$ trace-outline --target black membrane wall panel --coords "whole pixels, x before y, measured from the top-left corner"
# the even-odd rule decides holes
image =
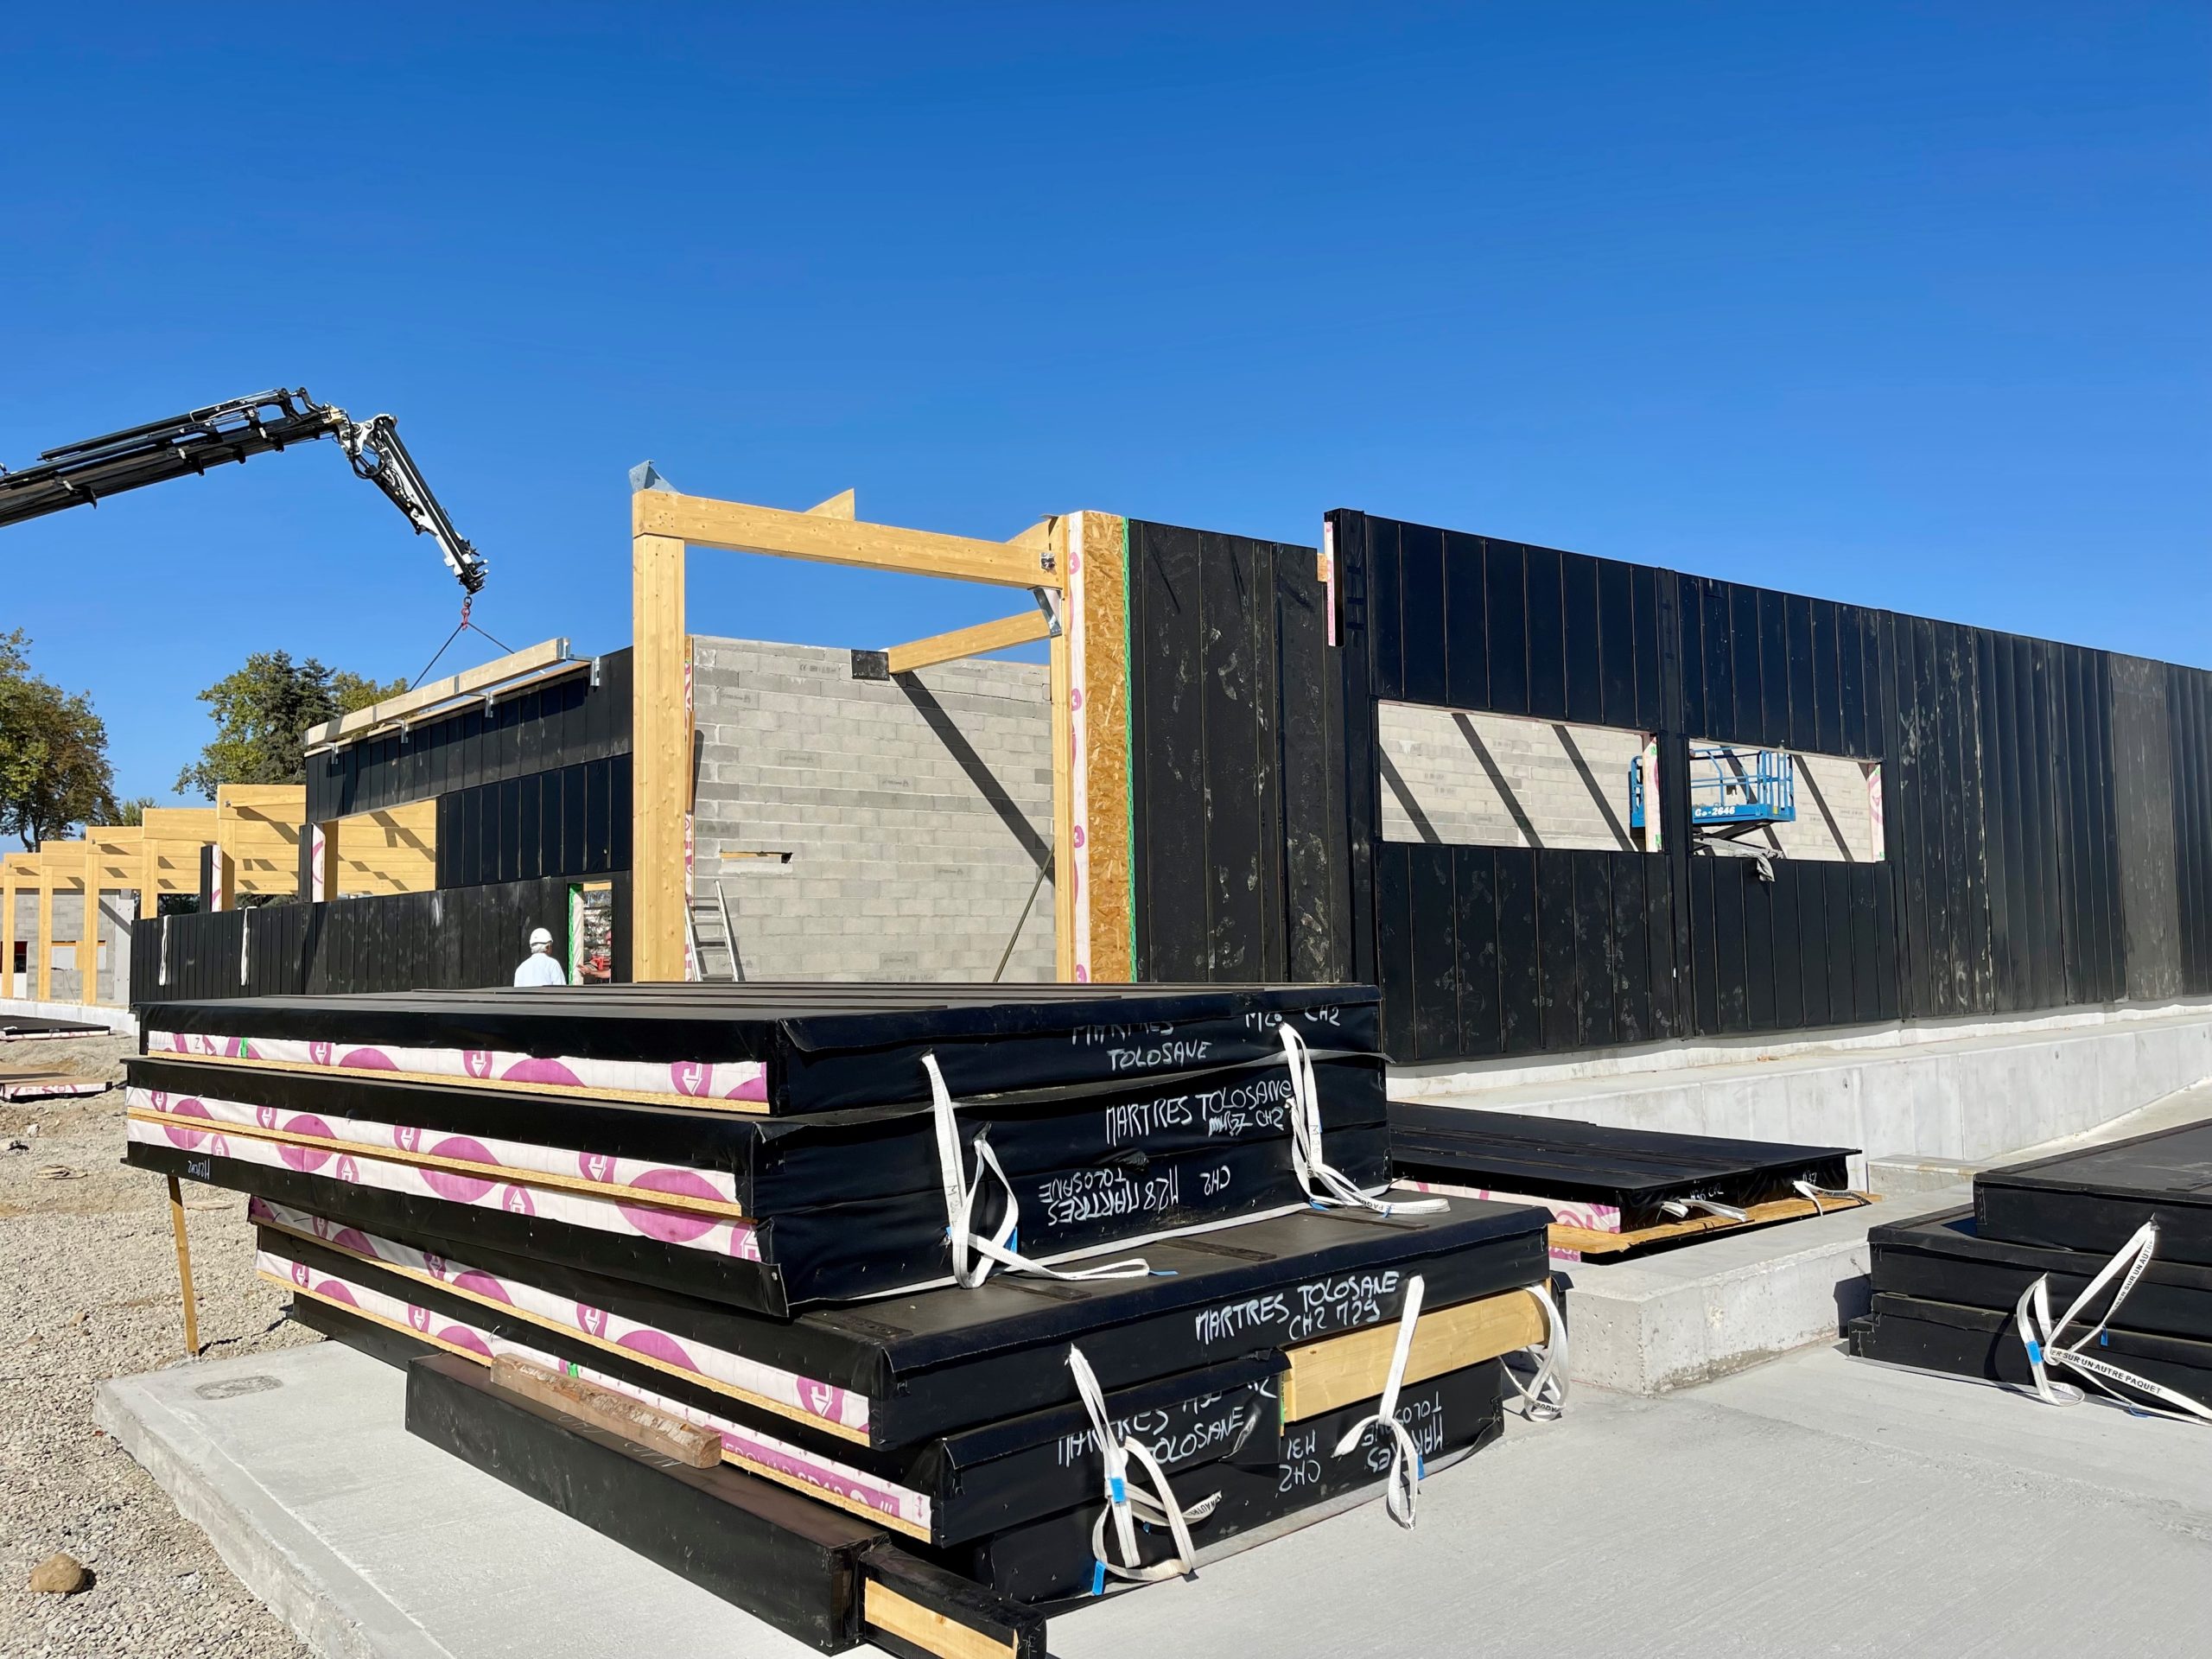
[[[625,753],[477,785],[437,798],[436,881],[441,889],[505,881],[602,875],[629,866],[632,810],[632,760]]]
[[[811,1429],[788,1415],[767,1412],[696,1381],[518,1318],[512,1312],[390,1273],[288,1233],[263,1230],[258,1247],[308,1270],[294,1307],[314,1307],[321,1328],[348,1323],[365,1327],[356,1345],[388,1363],[404,1363],[415,1355],[385,1338],[391,1326],[356,1310],[334,1306],[352,1283],[407,1304],[411,1331],[421,1308],[424,1334],[446,1337],[453,1324],[529,1350],[557,1365],[579,1367],[632,1391],[668,1398],[929,1499],[931,1542],[950,1545],[1079,1505],[1098,1491],[1101,1476],[1088,1415],[1069,1380],[1062,1404],[894,1449],[877,1450]],[[1107,1395],[1107,1414],[1152,1449],[1169,1472],[1228,1458],[1270,1465],[1281,1460],[1281,1427],[1276,1378],[1287,1364],[1280,1355],[1264,1352]],[[795,1477],[778,1483],[806,1489]]]
[[[1959,1017],[2212,990],[2212,676],[2037,640],[1339,511],[1329,516],[1341,592],[1352,963],[1384,986],[1387,1045],[1394,1059],[1424,1062],[1630,1043],[1665,1035],[1776,1033],[1917,1017]],[[1654,735],[1669,845],[1663,857],[1382,840],[1375,709],[1378,700],[1615,726]],[[1884,857],[1837,863],[1779,861],[1771,883],[1745,863],[1688,855],[1688,744],[1701,741],[1808,751],[1881,765]],[[1611,859],[1608,879],[1565,862]]]
[[[256,909],[170,916],[133,922],[130,997],[134,1007],[187,1001],[427,990],[460,990],[511,986],[514,969],[528,953],[528,934],[540,925],[565,938],[570,881],[557,877],[426,893],[353,898],[317,904],[279,904]],[[621,868],[610,873],[615,921],[613,978],[629,979],[629,872]]]
[[[1341,699],[1337,694],[1314,549],[1130,520],[1128,524],[1128,635],[1137,975],[1142,979],[1237,982],[1338,980],[1350,975]]]
[[[1175,1484],[1184,1504],[1217,1494],[1217,1505],[1192,1534],[1199,1548],[1243,1534],[1380,1481],[1387,1476],[1395,1441],[1372,1423],[1341,1457],[1335,1449],[1344,1434],[1373,1414],[1378,1402],[1370,1400],[1286,1426],[1278,1458],[1225,1459],[1192,1470]],[[1093,1535],[1103,1501],[1038,1522],[1011,1528],[979,1545],[946,1555],[947,1562],[987,1588],[1025,1604],[1046,1604],[1091,1593],[1095,1573]],[[1501,1367],[1493,1360],[1403,1389],[1396,1414],[1427,1463],[1478,1449],[1497,1439],[1503,1427]],[[1139,1530],[1140,1555],[1147,1564],[1173,1555],[1173,1538],[1164,1529]]]
[[[488,709],[480,705],[363,742],[308,757],[306,821],[312,823],[452,793],[491,782],[628,753],[631,747],[631,652],[626,648],[601,657],[596,686],[588,669],[499,699]]]
[[[464,1247],[475,1243],[721,1300],[778,1317],[798,1306],[908,1289],[948,1277],[951,1268],[943,1192],[917,1192],[782,1213],[753,1225],[744,1257],[656,1235],[675,1230],[664,1214],[645,1235],[615,1231],[535,1212],[521,1184],[508,1186],[509,1203],[496,1209],[223,1155],[228,1143],[217,1135],[202,1149],[131,1141],[126,1161],[347,1221],[400,1239],[434,1237]],[[1157,1233],[1287,1208],[1305,1201],[1285,1141],[1273,1138],[1113,1165],[1011,1176],[1019,1228],[1017,1248],[1041,1261]],[[1389,1178],[1389,1131],[1376,1125],[1340,1131],[1328,1150],[1332,1162],[1358,1186],[1373,1190]],[[973,1231],[989,1237],[1007,1211],[1004,1191],[987,1182],[974,1211]],[[700,1216],[689,1237],[705,1233],[711,1218]]]
[[[509,1090],[488,1090],[352,1074],[245,1067],[143,1055],[126,1061],[132,1106],[191,1116],[202,1099],[418,1132],[425,1153],[481,1162],[489,1154],[444,1137],[486,1138],[632,1160],[732,1173],[737,1206],[753,1218],[940,1187],[934,1116],[920,1104],[772,1118],[702,1108]],[[965,1147],[986,1133],[1000,1165],[1014,1177],[1090,1167],[1141,1168],[1152,1159],[1288,1137],[1289,1068],[1272,1060],[1133,1084],[972,1097],[961,1103],[957,1122]],[[1314,1063],[1325,1150],[1333,1153],[1338,1132],[1382,1124],[1387,1116],[1383,1065],[1378,1057],[1319,1055]],[[357,1147],[380,1132],[368,1128],[354,1137]]]
[[[1960,1306],[1877,1291],[1867,1314],[1852,1321],[1847,1334],[1851,1352],[1861,1357],[2018,1385],[2030,1384],[2033,1375],[2012,1311]],[[2105,1331],[2094,1351],[2096,1357],[2197,1400],[2212,1395],[2212,1344],[2121,1328]],[[2056,1379],[2080,1385],[2080,1378],[2058,1367]]]
[[[871,1442],[888,1447],[1065,1402],[1067,1344],[1079,1341],[1105,1389],[1118,1389],[1216,1363],[1395,1320],[1411,1275],[1425,1279],[1425,1307],[1440,1307],[1542,1282],[1549,1270],[1546,1211],[1453,1199],[1446,1214],[1387,1218],[1307,1211],[1215,1233],[1148,1243],[1141,1250],[1154,1277],[1064,1282],[998,1274],[974,1291],[946,1287],[773,1320],[683,1294],[488,1249],[448,1251],[454,1262],[868,1397]]]
[[[1874,1289],[1927,1300],[2009,1313],[2037,1279],[2047,1276],[2054,1312],[2069,1306],[2110,1259],[2104,1254],[2055,1249],[1980,1237],[1971,1207],[1872,1229],[1871,1282]],[[2125,1329],[2212,1343],[2212,1267],[2153,1259],[2126,1297],[2119,1322]],[[2090,1311],[2102,1313],[2102,1297]]]
[[[1707,1198],[1739,1206],[1791,1197],[1799,1180],[1831,1189],[1845,1186],[1850,1148],[1798,1146],[1614,1128],[1557,1118],[1395,1102],[1389,1106],[1394,1166],[1402,1176],[1537,1197],[1595,1201],[1620,1208],[1624,1230],[1665,1220],[1658,1207],[1668,1198]]]
[[[2082,1151],[1981,1172],[1974,1183],[1977,1231],[1982,1237],[2112,1255],[2147,1221],[2158,1223],[2158,1255],[2163,1260],[2212,1266],[2212,1123],[2198,1122]]]

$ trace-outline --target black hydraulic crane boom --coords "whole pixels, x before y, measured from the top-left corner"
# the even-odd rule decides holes
[[[305,391],[278,388],[48,451],[35,464],[15,471],[0,466],[0,525],[13,524],[143,486],[313,439],[335,437],[357,475],[377,485],[406,516],[416,532],[434,537],[448,565],[470,595],[481,591],[486,564],[470,543],[459,536],[404,447],[391,416],[380,414],[357,423],[341,409],[316,403]]]

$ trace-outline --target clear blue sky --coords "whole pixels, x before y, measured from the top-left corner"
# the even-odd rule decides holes
[[[1656,4],[1402,8],[96,6],[17,11],[0,47],[8,207],[0,234],[0,460],[282,382],[364,413],[389,410],[493,573],[479,620],[514,645],[562,632],[604,649],[627,639],[626,467],[649,455],[684,490],[798,507],[856,486],[864,517],[996,537],[1079,506],[1306,542],[1338,505],[2196,663],[2212,663],[2206,571],[2212,522],[2212,7]],[[92,696],[110,725],[122,793],[162,796],[209,732],[194,694],[257,649],[280,646],[382,677],[413,674],[453,624],[459,590],[385,501],[319,446],[0,531],[0,626],[27,626],[45,672]],[[878,647],[1006,610],[1005,594],[695,552],[695,630]]]

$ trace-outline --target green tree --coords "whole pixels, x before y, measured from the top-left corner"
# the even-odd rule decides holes
[[[32,672],[29,657],[30,639],[20,629],[0,635],[0,832],[14,833],[28,849],[43,837],[59,836],[73,825],[98,821],[115,810],[112,767],[106,754],[106,730],[85,694],[70,695]]]
[[[286,651],[251,653],[244,665],[198,695],[211,708],[218,735],[178,777],[178,791],[197,790],[213,800],[219,785],[300,783],[305,781],[304,735],[308,728],[408,689],[404,679],[384,684],[355,674],[331,669],[312,657],[296,664]]]
[[[149,796],[119,801],[114,823],[122,827],[137,827],[143,824],[145,810],[156,804],[156,798]]]

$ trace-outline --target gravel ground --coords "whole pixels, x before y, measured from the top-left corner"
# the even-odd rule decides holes
[[[182,1362],[181,1313],[165,1186],[158,1177],[121,1166],[123,1096],[120,1090],[84,1099],[0,1103],[0,1147],[23,1141],[28,1150],[0,1151],[0,1652],[14,1659],[46,1656],[219,1656],[221,1659],[290,1659],[308,1651],[230,1574],[200,1530],[180,1516],[162,1491],[92,1420],[92,1398],[98,1382]],[[188,1184],[184,1188],[206,1357],[227,1357],[317,1339],[283,1320],[284,1295],[255,1278],[244,1196]],[[101,1037],[0,1045],[0,1065],[39,1064],[118,1080],[130,1039]],[[67,1598],[30,1593],[24,1584],[32,1566],[56,1550],[67,1550],[95,1574],[92,1588]]]

